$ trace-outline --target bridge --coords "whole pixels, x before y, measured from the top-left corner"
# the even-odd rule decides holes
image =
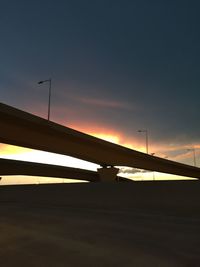
[[[100,180],[99,173],[94,171],[86,170],[77,168],[67,167],[49,164],[45,164],[39,163],[8,159],[0,158],[0,175],[8,176],[9,175],[20,175],[33,176],[50,177],[67,179],[71,179],[87,181],[92,182],[99,182]],[[120,181],[132,181],[128,179],[123,177],[117,176],[117,180]]]
[[[59,166],[55,165],[45,164],[30,162],[16,160],[4,159],[0,158],[0,175],[20,175],[35,176],[48,177],[61,178],[65,178],[95,182],[99,181],[99,177],[97,172],[93,171],[91,171],[75,168]]]
[[[124,166],[172,174],[196,178],[200,179],[200,168],[195,167],[188,165],[157,157],[140,152],[115,144],[100,139],[53,122],[4,104],[0,102],[0,142],[2,143],[20,146],[70,156],[98,164],[101,168],[98,169],[100,180],[116,180],[116,176],[119,170],[114,166]]]

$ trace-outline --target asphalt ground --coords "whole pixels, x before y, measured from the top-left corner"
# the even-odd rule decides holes
[[[200,183],[194,182],[156,182],[99,184],[101,183],[48,185],[21,186],[0,186],[0,266],[77,266],[154,266],[163,267],[167,266],[196,267],[200,265]]]

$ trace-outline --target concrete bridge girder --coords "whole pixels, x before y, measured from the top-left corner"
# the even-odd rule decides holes
[[[136,151],[94,137],[57,124],[28,113],[0,103],[0,142],[20,146],[66,155],[74,157],[95,163],[101,166],[105,165],[110,166],[125,166],[161,172],[190,177],[200,178],[200,170],[199,168],[160,158]]]
[[[116,169],[111,176],[111,168],[108,168],[109,174],[107,178],[99,172],[94,171],[62,166],[54,165],[39,163],[31,162],[16,160],[0,158],[0,175],[3,176],[21,175],[30,176],[52,177],[57,178],[62,178],[80,180],[92,182],[107,181],[130,181],[129,179],[118,176],[117,177],[118,169],[112,167],[113,170]],[[104,169],[106,168],[101,168]]]

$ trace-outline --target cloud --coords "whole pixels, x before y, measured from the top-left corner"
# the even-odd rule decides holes
[[[130,106],[130,104],[117,101],[113,100],[103,99],[92,98],[80,97],[76,99],[84,104],[100,107],[116,109],[131,110],[132,110],[132,106]]]
[[[126,167],[120,167],[120,169],[119,173],[122,174],[134,174],[138,173],[136,174],[141,173],[145,173],[150,171],[146,170],[134,168]]]

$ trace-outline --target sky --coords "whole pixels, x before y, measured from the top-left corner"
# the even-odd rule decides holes
[[[145,137],[143,133],[138,133],[139,128],[148,130],[149,142],[149,153],[154,153],[158,156],[193,165],[193,155],[187,148],[195,148],[197,165],[200,166],[200,125],[199,121],[200,75],[200,19],[199,15],[200,5],[199,1],[141,0],[131,1],[123,0],[105,0],[42,1],[32,0],[26,1],[2,0],[0,12],[0,94],[1,102],[46,118],[48,105],[48,83],[37,85],[39,80],[52,79],[51,120],[64,125],[137,150],[145,152]],[[1,144],[1,154],[5,153],[6,147]],[[13,149],[16,153],[20,154],[20,150]]]

